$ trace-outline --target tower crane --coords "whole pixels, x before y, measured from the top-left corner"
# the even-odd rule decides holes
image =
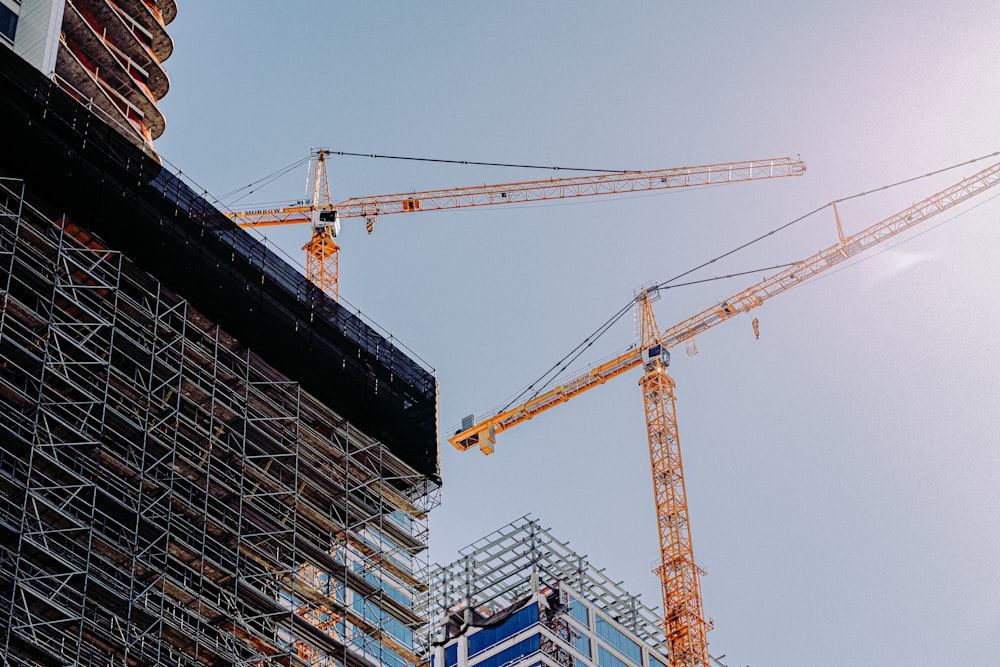
[[[308,183],[309,201],[287,207],[231,211],[226,214],[243,228],[254,228],[281,225],[310,224],[312,231],[311,239],[302,247],[306,252],[306,276],[336,300],[339,296],[339,246],[335,240],[340,230],[340,219],[364,218],[368,233],[372,232],[379,216],[394,214],[531,202],[557,199],[671,189],[803,175],[806,167],[801,160],[788,157],[655,170],[619,172],[551,179],[352,198],[332,203],[327,167],[328,157],[338,153],[325,149],[311,150]]]
[[[839,239],[835,244],[735,294],[729,298],[661,331],[656,324],[652,304],[658,297],[659,285],[637,290],[634,301],[639,313],[640,343],[621,354],[520,405],[498,412],[474,424],[471,416],[463,420],[463,428],[448,440],[461,452],[477,446],[486,454],[493,453],[496,435],[613,378],[641,365],[644,371],[640,381],[644,402],[660,551],[659,575],[663,600],[664,628],[669,650],[671,667],[709,667],[706,633],[709,628],[703,613],[699,569],[694,560],[677,426],[673,379],[668,374],[669,348],[694,340],[695,336],[761,305],[765,301],[793,288],[954,207],[1000,183],[999,162],[851,236],[844,236],[835,202],[833,206]]]
[[[380,215],[486,206],[723,184],[801,175],[805,173],[805,164],[799,159],[789,157],[644,171],[615,172],[565,178],[508,183],[353,198],[336,203],[332,201],[327,167],[328,157],[337,153],[327,149],[315,149],[310,153],[308,183],[309,200],[286,207],[229,211],[225,214],[243,228],[309,224],[313,234],[305,245],[307,278],[336,300],[339,295],[339,246],[335,240],[340,231],[340,219],[363,218],[370,234]],[[329,634],[335,633],[340,616],[319,602],[301,604],[295,612],[313,626]],[[305,581],[321,581],[324,574],[309,563],[304,563],[298,575]],[[299,658],[315,662],[312,649],[305,641],[297,640],[292,644]],[[406,659],[417,660],[405,647],[395,645],[392,639],[382,636],[380,640]]]

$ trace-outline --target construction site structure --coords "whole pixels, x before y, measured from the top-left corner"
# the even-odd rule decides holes
[[[6,134],[0,157],[0,651],[4,666],[168,665],[402,667],[418,662],[414,636],[425,625],[414,601],[425,592],[427,516],[438,500],[437,383],[432,371],[379,331],[329,298],[293,268],[223,215],[159,162],[4,46],[0,46],[0,123]]]
[[[163,134],[166,122],[158,104],[168,91],[169,82],[163,63],[173,52],[173,43],[165,28],[177,15],[176,0],[0,0],[0,44],[11,47],[19,55],[139,146],[152,148],[154,140]]]
[[[835,202],[832,206],[839,239],[834,245],[792,265],[677,324],[661,330],[656,322],[652,304],[659,296],[661,285],[652,285],[638,290],[635,299],[641,336],[637,346],[514,407],[507,408],[477,422],[471,415],[465,419],[460,430],[448,440],[462,451],[478,446],[487,455],[493,451],[497,434],[640,365],[644,373],[639,383],[643,394],[661,561],[657,569],[663,597],[663,621],[670,649],[670,667],[697,667],[709,664],[707,630],[711,627],[703,612],[700,578],[702,572],[694,557],[676,414],[675,383],[668,373],[670,347],[693,342],[696,336],[740,314],[746,314],[767,300],[800,285],[941,214],[1000,184],[1000,162],[988,167],[852,235],[845,237]]]
[[[421,612],[430,620],[425,641],[431,667],[667,667],[668,646],[659,615],[598,568],[556,538],[534,518],[523,517],[460,550],[458,559],[450,564],[431,566],[428,595],[421,600]]]
[[[678,189],[803,175],[806,167],[800,159],[787,157],[652,170],[603,173],[563,178],[516,182],[352,198],[336,203],[332,202],[327,164],[328,156],[338,154],[327,149],[314,149],[310,154],[307,184],[308,199],[288,207],[252,209],[226,212],[244,228],[310,224],[313,236],[302,248],[306,253],[306,276],[335,299],[339,298],[339,246],[334,239],[339,235],[341,219],[363,218],[369,235],[373,231],[379,216],[565,199]]]

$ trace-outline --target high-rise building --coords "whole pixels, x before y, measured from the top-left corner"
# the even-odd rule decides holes
[[[0,655],[5,666],[300,665],[352,667],[402,667],[418,661],[414,635],[425,623],[413,601],[423,590],[427,513],[436,502],[439,484],[436,381],[432,372],[397,344],[329,298],[281,258],[231,222],[136,142],[65,88],[57,63],[55,81],[0,44],[0,302]],[[101,3],[67,1],[61,25],[72,25]],[[24,39],[29,11],[41,5],[23,1],[13,41]],[[118,7],[163,11],[174,3],[119,0]],[[72,51],[68,31],[55,56]],[[11,25],[12,4],[4,0],[4,26]]]
[[[164,132],[165,122],[157,103],[167,92],[170,83],[162,64],[172,53],[173,43],[165,28],[177,16],[176,0],[0,0],[0,43],[13,47],[15,52],[137,144],[150,146]]]
[[[448,565],[435,565],[430,570],[428,594],[422,598],[420,610],[430,623],[422,642],[432,667],[664,667],[671,663],[660,616],[599,569],[557,539],[536,520],[523,517],[460,550],[460,558]]]

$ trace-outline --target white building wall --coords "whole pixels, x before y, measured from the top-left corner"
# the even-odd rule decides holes
[[[47,76],[51,76],[55,70],[61,30],[65,0],[22,0],[13,50]]]

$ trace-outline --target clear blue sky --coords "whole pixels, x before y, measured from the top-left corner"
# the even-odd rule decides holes
[[[369,153],[606,168],[646,169],[800,154],[809,167],[806,177],[588,204],[386,217],[369,238],[359,224],[344,224],[341,293],[437,369],[443,433],[469,412],[483,413],[523,387],[629,300],[636,285],[670,277],[828,202],[998,150],[1000,7],[995,0],[936,2],[550,2],[546,3],[270,2],[180,2],[165,110],[168,129],[157,145],[165,157],[214,193],[226,193],[303,157],[313,145]],[[696,557],[710,572],[703,582],[711,651],[735,666],[997,664],[1000,621],[1000,298],[999,202],[984,196],[963,214],[885,253],[775,299],[759,310],[760,341],[742,317],[699,338],[700,355],[689,358],[678,349],[673,366]],[[458,548],[529,511],[652,606],[659,605],[658,583],[648,570],[658,555],[638,375],[622,377],[501,436],[495,456],[455,452],[442,441],[443,503],[432,517],[432,557],[449,562]],[[334,198],[547,177],[549,173],[339,158],[330,163]],[[697,275],[706,277],[799,259],[835,241],[834,221],[829,211]],[[845,204],[840,213],[848,230],[857,230],[989,164],[984,162]],[[658,304],[657,317],[664,328],[743,288],[747,279],[670,292]],[[589,359],[626,347],[635,335],[629,322],[606,335]],[[259,194],[261,200],[301,197],[305,171]],[[272,236],[298,259],[309,232],[291,228]]]

